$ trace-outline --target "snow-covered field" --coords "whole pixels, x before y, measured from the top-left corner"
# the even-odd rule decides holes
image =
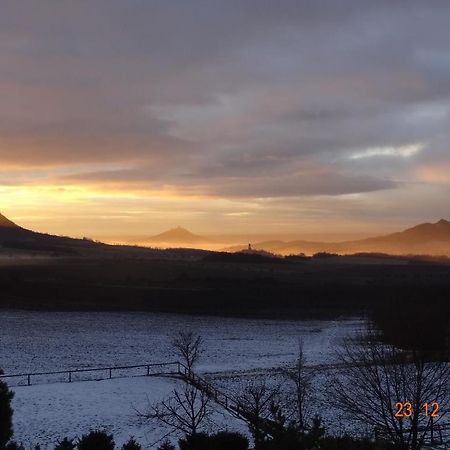
[[[290,362],[295,358],[299,339],[302,339],[308,363],[312,365],[330,363],[335,360],[335,353],[342,339],[353,334],[363,327],[363,319],[344,319],[333,321],[277,321],[185,316],[145,313],[46,313],[9,311],[0,313],[0,366],[8,373],[47,371],[164,362],[177,359],[170,346],[171,337],[177,330],[193,330],[204,337],[205,351],[197,371],[222,381],[230,376],[248,377]],[[43,449],[50,448],[57,438],[67,435],[73,437],[94,428],[103,427],[116,435],[117,443],[121,444],[132,434],[149,448],[165,432],[151,424],[140,424],[135,409],[142,410],[149,400],[156,401],[169,395],[178,381],[162,377],[145,377],[71,383],[61,383],[15,387],[15,438],[25,443],[41,443]],[[226,424],[233,429],[243,429],[243,425],[218,414],[215,419],[219,426]]]

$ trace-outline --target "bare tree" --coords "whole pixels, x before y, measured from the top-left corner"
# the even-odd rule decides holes
[[[273,420],[274,416],[277,412],[277,407],[279,404],[279,387],[269,388],[265,382],[255,383],[252,382],[247,385],[242,393],[238,396],[237,401],[240,410],[246,417],[249,421],[249,429],[254,439],[255,447],[257,449],[267,437],[267,432],[273,424]]]
[[[447,414],[442,410],[436,415],[438,402],[443,410],[450,402],[450,366],[448,362],[431,360],[426,354],[417,351],[407,352],[382,344],[374,333],[370,332],[363,345],[345,345],[341,358],[344,368],[335,378],[331,390],[336,406],[348,413],[355,419],[372,426],[401,449],[420,450],[435,426]],[[428,404],[430,409],[425,409]]]
[[[283,376],[292,383],[294,387],[295,405],[297,420],[297,426],[300,431],[304,431],[307,428],[309,404],[312,396],[311,393],[312,382],[314,376],[312,371],[307,369],[306,364],[306,358],[304,354],[304,348],[303,341],[299,340],[299,344],[297,358],[293,367],[283,369]]]
[[[203,340],[200,335],[196,335],[191,331],[185,332],[180,330],[172,340],[172,345],[179,357],[181,357],[183,362],[186,366],[190,373],[192,371],[193,367],[203,352]]]
[[[171,397],[158,403],[149,405],[148,412],[138,414],[146,420],[155,420],[171,429],[172,431],[190,435],[196,434],[207,422],[213,411],[210,407],[210,400],[208,396],[200,390],[186,383],[182,390],[174,390]]]

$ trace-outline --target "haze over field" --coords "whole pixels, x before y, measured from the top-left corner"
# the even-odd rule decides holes
[[[281,236],[275,236],[271,239],[256,241],[251,238],[249,243],[254,250],[263,250],[277,254],[284,255],[304,253],[310,255],[320,252],[329,252],[341,254],[351,254],[363,252],[374,252],[398,255],[426,254],[431,255],[450,255],[450,222],[442,219],[433,224],[427,222],[392,234],[370,237],[364,239],[340,241],[336,242],[313,241],[306,239],[296,239],[284,241]],[[181,227],[177,227],[151,237],[137,241],[141,245],[169,248],[176,247],[201,248],[211,250],[222,250],[233,252],[247,250],[248,246],[247,241],[242,241],[242,237],[234,236],[208,237],[195,234]],[[226,242],[240,242],[240,244],[225,247]]]
[[[419,223],[447,218],[450,207],[450,103],[449,2],[436,1],[296,1],[157,1],[29,2],[5,0],[0,18],[0,57],[3,69],[0,74],[0,204],[2,212],[27,228],[59,235],[84,236],[115,242],[120,236],[129,241],[142,240],[179,225],[201,236],[238,235],[257,241],[272,239],[291,240],[340,241],[392,233]]]

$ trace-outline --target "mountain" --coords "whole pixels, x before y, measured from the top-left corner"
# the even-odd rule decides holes
[[[15,223],[11,221],[3,215],[0,212],[0,227],[3,228],[19,228]]]
[[[365,252],[395,254],[399,255],[414,254],[445,255],[450,256],[450,222],[443,219],[435,223],[426,223],[418,225],[400,232],[359,240],[329,243],[298,240],[286,242],[272,241],[255,243],[251,246],[256,249],[261,249],[285,255],[303,253],[308,254],[312,254],[320,252],[326,252],[344,254],[349,254]],[[243,245],[228,248],[227,251],[239,251],[248,247]]]
[[[203,250],[197,250],[195,244],[185,247],[191,247],[191,250],[182,249],[166,252],[137,246],[117,245],[111,245],[85,238],[81,239],[35,232],[19,226],[0,214],[0,257],[6,257],[23,256],[27,257],[36,256],[67,256],[71,257],[84,256],[99,258],[112,258],[122,257],[126,258],[143,257],[166,257],[173,258],[175,254],[182,259],[196,257],[205,253]],[[189,239],[194,240],[202,238],[182,229],[178,228],[154,237],[166,240],[171,239]]]
[[[164,232],[154,236],[147,239],[146,238],[146,242],[153,243],[180,244],[185,244],[204,243],[208,242],[208,239],[202,236],[193,233],[186,229],[181,227],[177,227]]]
[[[17,225],[6,217],[0,214],[0,248],[8,249],[8,251],[42,252],[60,254],[74,253],[77,251],[95,247],[99,245],[88,240],[82,239],[78,239],[35,232],[21,227]]]
[[[421,254],[450,256],[450,222],[443,219],[435,223],[424,223],[397,233],[351,241],[328,243],[302,240],[288,241],[266,241],[252,244],[253,250],[262,250],[284,255],[304,253],[309,254],[324,252],[343,254],[366,253],[382,253],[398,255],[417,255]],[[79,253],[89,249],[104,250],[110,247],[104,244],[97,243],[87,239],[78,239],[39,233],[22,228],[4,216],[0,214],[0,247],[11,249],[39,251],[58,253]],[[164,247],[173,247],[178,246],[199,248],[207,244],[214,244],[214,241],[193,233],[186,229],[178,227],[152,237],[144,242],[149,244]],[[240,251],[248,248],[248,244],[226,248],[227,251]]]
[[[4,244],[13,240],[21,239],[25,239],[29,238],[32,232],[25,229],[17,225],[6,217],[0,213],[0,246],[5,246]]]

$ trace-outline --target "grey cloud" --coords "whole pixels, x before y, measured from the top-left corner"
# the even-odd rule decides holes
[[[216,195],[236,197],[258,197],[262,198],[283,197],[320,196],[320,195],[335,196],[346,194],[371,192],[375,191],[395,188],[397,184],[391,181],[379,179],[372,177],[350,176],[337,173],[327,173],[319,176],[307,174],[300,174],[296,176],[291,176],[280,178],[258,178],[234,180],[228,180],[215,186],[213,191]]]
[[[6,0],[0,16],[0,57],[3,63],[0,75],[0,157],[3,163],[27,166],[52,165],[68,168],[77,164],[94,163],[99,166],[78,177],[79,181],[114,181],[122,183],[170,183],[188,191],[188,185],[219,195],[289,196],[365,192],[396,187],[396,181],[409,176],[416,163],[448,159],[448,116],[414,119],[415,112],[440,104],[450,106],[448,1],[312,1],[284,0],[275,2],[223,0],[57,2],[43,1],[31,6],[29,2]],[[371,161],[355,163],[344,158],[353,150],[388,145],[405,145],[418,141],[428,144],[425,152],[408,162]],[[327,168],[334,164],[335,170],[325,179],[308,175],[308,167],[320,165]],[[101,164],[123,163],[123,170],[105,171]],[[138,161],[142,169],[127,169]]]
[[[141,189],[158,189],[168,185],[177,187],[180,193],[222,197],[243,198],[259,197],[263,198],[276,197],[292,197],[326,195],[333,196],[345,194],[369,192],[396,188],[398,183],[385,179],[367,176],[350,175],[338,172],[329,168],[325,170],[321,168],[306,168],[300,172],[285,174],[278,177],[267,173],[263,177],[253,173],[225,176],[217,174],[198,173],[194,176],[188,173],[181,171],[175,175],[171,173],[163,172],[148,167],[134,168],[134,169],[81,173],[57,177],[55,181],[84,183],[97,185],[108,184],[120,187],[126,185]]]

